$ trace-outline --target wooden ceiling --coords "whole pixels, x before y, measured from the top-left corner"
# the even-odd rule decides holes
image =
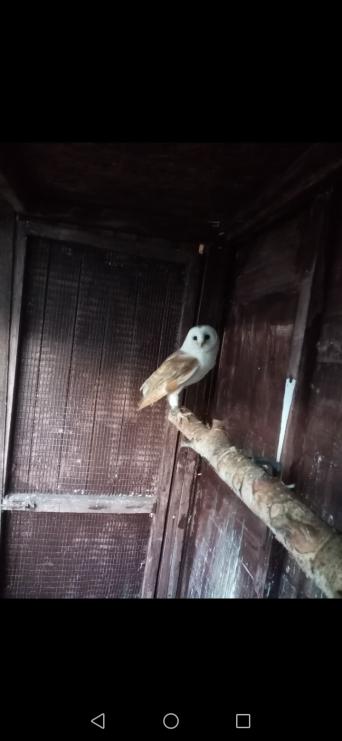
[[[16,211],[61,218],[67,220],[107,224],[119,222],[135,225],[147,233],[184,240],[206,238],[211,222],[220,221],[229,226],[243,210],[251,208],[264,192],[296,163],[312,145],[307,143],[53,143],[0,144],[0,191]]]

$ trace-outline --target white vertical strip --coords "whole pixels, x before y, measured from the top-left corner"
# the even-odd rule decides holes
[[[276,461],[279,462],[281,458],[282,451],[286,430],[288,420],[292,403],[296,380],[288,378],[286,379],[283,403],[281,421],[279,437],[277,455]]]

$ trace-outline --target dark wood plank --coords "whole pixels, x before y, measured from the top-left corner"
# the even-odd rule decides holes
[[[262,299],[245,306],[235,304],[232,308],[226,328],[219,370],[219,385],[217,390],[215,418],[221,419],[223,415],[232,442],[251,455],[275,457],[277,450],[284,386],[287,371],[293,321],[296,309],[296,296],[289,297],[277,294],[270,298]]]
[[[191,518],[186,535],[186,545],[182,560],[181,577],[179,581],[178,594],[179,598],[195,599],[232,598],[241,596],[239,579],[240,555],[244,527],[242,513],[242,506],[237,497],[230,493],[206,462],[202,462],[201,475],[198,477]]]
[[[191,506],[197,471],[199,471],[200,461],[197,455],[179,444],[177,451],[176,460],[164,536],[161,562],[158,575],[158,582],[156,596],[160,598],[175,598],[177,594],[180,572],[182,565],[182,556],[188,527],[192,517]]]

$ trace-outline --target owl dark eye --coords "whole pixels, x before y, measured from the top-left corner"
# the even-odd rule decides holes
[[[197,341],[197,336],[193,336],[193,340]]]
[[[206,334],[204,336],[204,340],[206,341],[210,339],[210,335]]]

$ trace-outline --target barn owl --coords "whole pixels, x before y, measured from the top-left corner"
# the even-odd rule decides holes
[[[139,410],[156,402],[166,396],[172,410],[179,410],[179,397],[184,388],[200,381],[215,365],[219,346],[219,338],[214,328],[203,324],[190,329],[180,349],[168,357],[162,364],[141,386],[142,398],[138,406]]]

